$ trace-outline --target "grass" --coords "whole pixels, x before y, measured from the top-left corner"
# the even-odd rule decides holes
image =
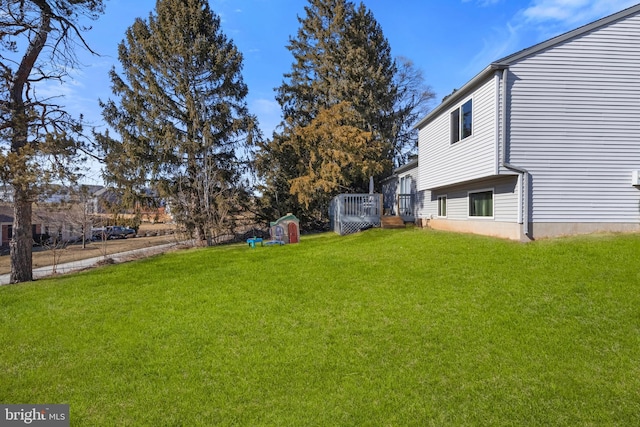
[[[0,403],[70,403],[72,425],[434,425],[478,426],[497,425],[640,425],[640,235],[603,235],[543,241],[525,244],[467,235],[411,229],[375,230],[344,237],[326,234],[303,238],[300,245],[251,249],[243,245],[175,253],[71,276],[0,288]]]

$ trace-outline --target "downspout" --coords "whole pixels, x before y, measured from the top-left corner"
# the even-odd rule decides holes
[[[501,165],[505,168],[520,174],[521,187],[520,195],[522,202],[522,207],[519,211],[519,219],[522,214],[521,221],[523,225],[523,233],[530,238],[529,219],[529,180],[530,174],[526,169],[510,164],[507,160],[507,119],[507,76],[508,68],[502,69],[502,111],[501,134],[501,148],[502,152],[501,159]]]

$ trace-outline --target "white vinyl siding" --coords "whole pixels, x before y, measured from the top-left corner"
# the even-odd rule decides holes
[[[518,222],[518,211],[520,207],[519,200],[521,196],[520,191],[520,187],[518,184],[518,176],[510,176],[495,180],[494,189],[494,217],[497,221],[510,222]]]
[[[447,219],[452,220],[468,220],[469,216],[468,193],[482,191],[489,189],[493,189],[493,221],[516,223],[518,218],[518,188],[517,184],[518,176],[507,176],[494,178],[471,185],[460,185],[449,188],[431,192],[431,201],[426,201],[421,217],[438,217],[438,197],[442,196],[446,196],[447,202]],[[477,217],[473,219],[484,219],[481,217]]]
[[[533,181],[531,201],[531,220],[537,222],[640,222],[640,190],[631,186],[631,172],[640,167],[640,17],[636,15],[598,29],[519,61],[509,67],[510,118],[509,123],[510,163],[526,168],[531,174]]]
[[[496,81],[491,77],[474,91],[461,99],[421,128],[419,132],[419,163],[418,190],[423,190],[451,185],[461,182],[492,176],[496,174],[496,142],[495,117]],[[472,99],[472,135],[451,144],[451,112],[457,109]]]

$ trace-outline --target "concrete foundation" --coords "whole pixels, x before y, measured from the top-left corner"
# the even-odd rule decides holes
[[[496,222],[490,221],[456,220],[438,219],[419,219],[419,226],[440,230],[477,234],[514,240],[522,240],[522,225],[515,223]]]
[[[428,227],[433,229],[476,234],[522,241],[584,234],[603,233],[627,233],[640,232],[640,223],[530,223],[529,228],[529,237],[523,233],[523,224],[486,221],[434,219],[417,219],[417,224],[422,227]]]
[[[536,239],[549,238],[584,234],[603,233],[627,233],[640,232],[640,223],[534,223],[530,225],[530,230],[535,240]]]

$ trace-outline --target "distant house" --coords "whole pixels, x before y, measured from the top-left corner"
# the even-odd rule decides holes
[[[150,189],[144,189],[144,195],[147,203],[138,201],[137,200],[135,209],[130,208],[122,209],[122,193],[114,188],[106,187],[101,187],[93,192],[88,204],[88,209],[91,214],[95,214],[99,216],[111,216],[116,212],[124,216],[132,216],[134,212],[138,212],[143,222],[158,223],[165,223],[172,222],[173,218],[171,214],[170,206],[154,191]]]
[[[41,200],[33,206],[33,235],[46,234],[60,241],[75,241],[80,240],[83,234],[87,239],[91,237],[91,229],[94,222],[101,224],[112,220],[115,211],[123,217],[133,216],[133,211],[123,211],[121,207],[121,194],[114,189],[91,185],[82,189],[78,188],[72,189],[65,187],[52,188],[50,192],[41,196]],[[4,203],[0,207],[0,243],[4,248],[8,246],[13,234],[13,218],[12,193],[10,189],[0,187],[0,194]],[[142,219],[152,222],[169,222],[171,218],[164,205],[159,201],[160,206],[146,207],[140,207]],[[149,192],[151,199],[153,194]]]
[[[86,239],[91,238],[91,223],[90,218],[84,216],[79,209],[80,205],[74,205],[65,209],[57,210],[53,210],[45,206],[35,206],[33,210],[32,219],[32,233],[34,240],[38,240],[38,235],[43,234],[51,237],[58,241],[62,241],[67,242],[80,240],[84,233]],[[13,235],[13,208],[10,206],[0,206],[0,239],[2,247],[8,247]]]
[[[415,126],[419,130],[418,207],[418,222],[434,228],[499,236],[512,239],[528,239],[580,233],[640,231],[640,70],[640,4],[506,57],[491,64],[445,100]]]
[[[80,241],[84,233],[85,238],[91,238],[92,217],[91,206],[91,193],[102,187],[92,186],[87,187],[87,196],[84,200],[78,193],[62,186],[58,188],[52,188],[50,192],[42,195],[40,201],[32,205],[32,233],[35,240],[40,240],[38,235],[47,235],[58,241]],[[5,202],[0,205],[0,242],[3,247],[7,247],[13,236],[13,226],[14,216],[11,192],[6,192]]]
[[[0,247],[4,248],[8,248],[13,235],[13,207],[10,205],[0,205]],[[33,218],[32,233],[34,235],[43,233],[44,226],[34,214]]]
[[[88,202],[88,210],[93,214],[108,214],[112,213],[112,207],[121,204],[121,195],[112,188],[104,187],[100,187],[91,193],[91,196]]]
[[[13,212],[9,213],[9,209],[5,209],[0,206],[0,246],[5,247],[5,248],[9,246],[9,243],[12,237],[13,219],[12,213]]]

